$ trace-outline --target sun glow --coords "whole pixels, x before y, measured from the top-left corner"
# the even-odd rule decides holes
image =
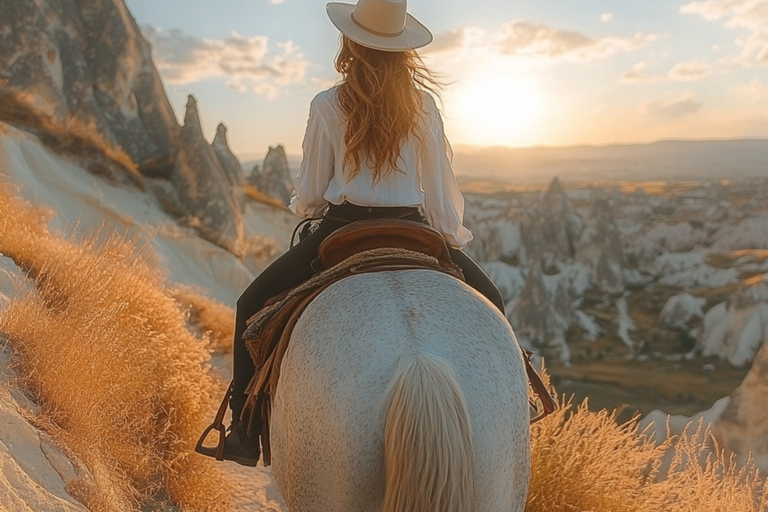
[[[482,145],[502,145],[515,146],[541,143],[537,139],[538,125],[545,113],[545,102],[543,94],[531,80],[510,73],[504,74],[495,73],[460,81],[445,99],[449,137],[465,144]]]

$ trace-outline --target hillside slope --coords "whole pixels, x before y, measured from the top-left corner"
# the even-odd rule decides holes
[[[116,250],[115,258],[125,251],[137,251],[158,276],[155,280],[161,294],[173,301],[169,293],[193,302],[173,306],[191,336],[203,342],[212,335],[200,308],[219,302],[224,325],[232,322],[233,304],[241,291],[275,254],[285,249],[295,220],[287,210],[257,203],[248,204],[246,215],[251,252],[242,260],[199,237],[194,230],[181,227],[160,209],[153,197],[131,187],[119,188],[83,170],[73,162],[50,153],[35,137],[0,123],[0,186],[5,194],[18,194],[44,209],[30,223],[44,222],[46,208],[52,233],[71,242],[55,243],[68,253],[91,247],[110,260],[109,250]],[[28,347],[42,341],[56,351],[57,339],[40,334],[19,344],[18,311],[39,295],[33,288],[50,286],[36,279],[33,287],[32,279],[49,265],[73,274],[56,288],[55,295],[90,286],[96,266],[77,256],[70,272],[66,258],[45,264],[45,243],[35,250],[39,228],[22,237],[21,253],[9,245],[17,230],[30,229],[14,219],[21,207],[6,203],[0,217],[0,245],[0,260],[0,321],[12,344],[3,339],[0,361],[0,457],[3,469],[0,481],[0,510],[16,512],[85,510],[71,495],[83,500],[81,480],[92,481],[91,470],[78,461],[78,456],[45,433],[51,402],[45,399],[43,408],[25,396],[32,391],[34,396],[48,397],[52,389],[15,370],[45,360],[41,353],[29,353]],[[225,465],[232,492],[233,506],[238,510],[279,510],[280,500],[269,472],[262,469],[244,476],[232,465]],[[83,312],[90,318],[74,328],[85,333],[84,342],[101,343],[95,330],[102,318],[107,319],[124,305],[100,305],[101,299],[89,299]],[[219,349],[214,345],[213,375],[219,389],[228,377],[230,363],[225,339]],[[125,267],[106,265],[105,282],[131,282]],[[71,341],[59,349],[56,364],[69,359],[77,366],[76,338],[67,338]],[[89,510],[123,510],[106,496],[103,502],[90,502]],[[140,315],[165,315],[157,304],[129,306],[143,309]],[[135,350],[114,345],[97,349],[95,354]],[[59,323],[57,336],[71,328]],[[112,413],[103,412],[95,417],[109,420]],[[73,310],[65,320],[78,321]],[[61,391],[63,398],[72,397],[71,391]],[[104,385],[104,397],[114,392]],[[32,252],[23,248],[25,236]],[[117,293],[108,286],[103,291],[108,294]],[[14,371],[6,367],[8,361],[13,361]],[[131,381],[127,375],[118,381]],[[60,411],[65,402],[53,408]],[[16,262],[6,256],[13,253]],[[148,337],[146,344],[156,343]],[[199,432],[201,424],[191,430]]]

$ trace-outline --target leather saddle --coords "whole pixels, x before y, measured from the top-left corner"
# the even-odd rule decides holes
[[[441,266],[458,270],[458,266],[452,262],[446,243],[440,232],[426,224],[407,220],[390,218],[354,221],[335,231],[322,242],[319,247],[319,257],[324,268],[331,268],[354,255],[366,251],[379,248],[385,248],[401,249],[425,254],[434,257]]]

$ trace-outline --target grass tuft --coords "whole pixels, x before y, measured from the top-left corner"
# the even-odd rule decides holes
[[[717,447],[710,433],[701,428],[658,445],[637,432],[637,418],[622,424],[616,422],[617,411],[589,411],[586,401],[576,407],[564,400],[561,408],[552,415],[532,426],[532,476],[525,512],[591,511],[608,512],[722,512],[726,511],[761,512],[768,510],[768,497],[766,485],[755,466],[749,464],[741,468],[737,466],[734,459],[725,457]]]
[[[285,210],[289,208],[284,204],[278,199],[267,195],[257,188],[251,185],[246,184],[244,187],[245,193],[248,198],[254,201],[273,206]]]
[[[9,186],[0,184],[0,251],[30,273],[36,286],[32,292],[13,300],[0,314],[0,328],[11,342],[14,352],[13,363],[25,388],[41,406],[40,424],[82,461],[91,476],[71,485],[71,490],[90,510],[115,512],[155,509],[156,503],[173,502],[182,510],[219,511],[230,508],[228,491],[217,464],[191,452],[212,406],[212,394],[219,389],[209,371],[207,340],[193,336],[187,328],[188,315],[168,290],[164,278],[130,240],[114,235],[101,242],[64,240],[47,230],[45,210],[35,208],[13,195]]]
[[[189,308],[191,317],[190,321],[200,329],[205,337],[209,340],[209,348],[216,352],[224,354],[232,352],[232,343],[234,335],[234,329],[235,313],[233,309],[209,297],[202,291],[191,286],[183,286],[173,289],[171,293],[178,302]]]

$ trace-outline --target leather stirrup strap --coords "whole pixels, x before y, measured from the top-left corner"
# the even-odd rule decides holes
[[[540,376],[533,366],[531,360],[535,352],[523,349],[523,358],[528,379],[530,384],[541,403],[543,411],[539,412],[538,408],[534,402],[530,400],[532,408],[537,412],[536,416],[532,417],[530,421],[531,425],[539,421],[556,410],[558,406],[556,402],[543,382]]]
[[[195,452],[206,456],[213,457],[219,461],[223,461],[224,449],[225,445],[226,429],[223,424],[224,419],[229,403],[234,383],[233,379],[229,385],[212,424],[206,428],[200,437],[195,447]],[[209,433],[215,428],[219,434],[218,442],[214,453],[214,448],[202,446]]]

